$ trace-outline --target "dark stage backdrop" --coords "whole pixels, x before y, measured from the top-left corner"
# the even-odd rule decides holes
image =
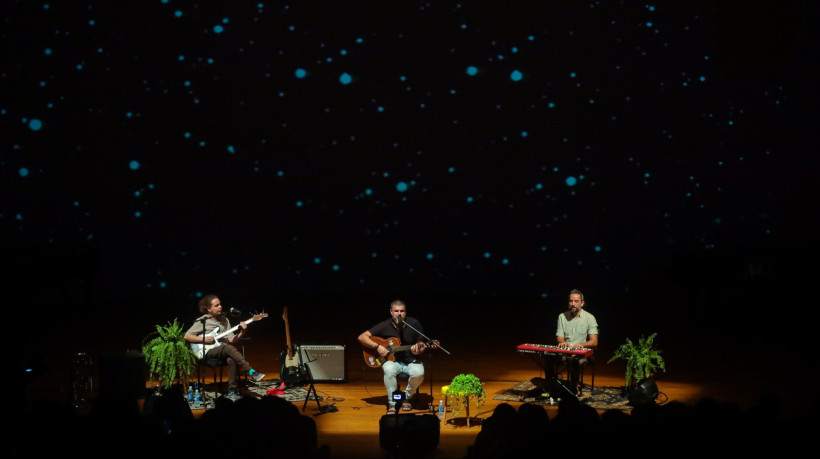
[[[814,154],[817,66],[811,1],[657,2],[454,2],[450,1],[352,2],[205,2],[154,0],[146,1],[5,1],[0,26],[0,166],[2,193],[0,212],[5,309],[55,330],[97,323],[122,327],[131,320],[136,342],[149,325],[177,317],[188,323],[199,296],[216,291],[226,305],[278,314],[290,304],[292,317],[319,330],[349,324],[351,337],[385,315],[390,299],[400,298],[434,330],[462,323],[480,332],[494,326],[515,327],[522,341],[545,341],[570,288],[582,288],[610,343],[660,330],[667,337],[712,333],[712,317],[736,316],[731,327],[759,337],[768,332],[768,311],[784,301],[782,289],[804,287],[815,261],[817,159]]]

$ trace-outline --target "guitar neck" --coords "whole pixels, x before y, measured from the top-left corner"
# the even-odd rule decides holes
[[[237,325],[226,331],[217,335],[213,338],[218,339],[219,339],[235,331],[239,328],[240,328],[240,325]],[[244,322],[246,325],[250,323],[255,319],[251,318]]]
[[[391,353],[401,352],[403,351],[410,350],[413,345],[400,345],[402,346],[398,346],[390,348]]]

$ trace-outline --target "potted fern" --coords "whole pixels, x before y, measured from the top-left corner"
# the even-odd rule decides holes
[[[194,370],[196,366],[196,358],[188,343],[184,340],[184,331],[176,319],[164,326],[156,324],[156,331],[151,333],[143,340],[142,351],[148,366],[149,376],[152,381],[156,379],[160,382],[163,389],[171,388],[176,381],[184,385],[188,377]]]
[[[658,369],[665,371],[665,362],[661,354],[662,351],[656,348],[654,341],[658,333],[654,333],[647,338],[641,337],[635,345],[628,337],[625,343],[621,345],[607,363],[610,363],[617,359],[622,359],[626,361],[625,385],[626,392],[630,393],[636,389],[640,383],[652,377]]]
[[[452,381],[448,387],[445,394],[448,399],[453,401],[454,412],[453,415],[458,416],[462,410],[466,409],[466,417],[467,427],[470,428],[470,414],[469,409],[471,401],[475,404],[477,408],[483,406],[486,396],[482,384],[478,378],[472,374],[458,374]]]

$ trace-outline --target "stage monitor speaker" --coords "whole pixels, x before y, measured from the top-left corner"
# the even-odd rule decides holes
[[[641,381],[633,391],[629,394],[628,398],[631,405],[636,406],[651,404],[657,399],[659,392],[656,384],[652,377]]]
[[[315,382],[346,382],[345,345],[300,345],[300,362],[308,367]]]
[[[422,454],[432,452],[438,446],[440,437],[440,422],[437,416],[433,414],[419,414],[410,413],[406,414],[395,414],[383,415],[379,422],[379,434],[380,446],[384,449],[391,451],[398,449],[407,452]]]

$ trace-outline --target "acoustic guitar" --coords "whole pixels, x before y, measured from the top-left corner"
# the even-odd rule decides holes
[[[290,336],[287,307],[285,307],[282,317],[285,323],[287,346],[280,354],[280,360],[282,364],[280,372],[280,379],[288,385],[298,384],[303,381],[304,377],[302,368],[298,361],[298,357],[294,352]]]
[[[226,331],[219,334],[219,327],[217,327],[204,336],[214,336],[214,342],[210,344],[196,343],[191,343],[191,348],[196,356],[196,358],[201,360],[208,351],[213,348],[221,345],[220,339],[227,335],[236,331],[241,325],[237,325]],[[263,318],[268,317],[268,313],[260,313],[243,322],[247,325],[254,321],[258,321]]]
[[[363,349],[365,363],[372,368],[380,367],[387,361],[395,361],[394,353],[409,350],[414,344],[406,345],[401,345],[401,340],[397,337],[392,337],[385,339],[373,336],[370,336],[371,340],[388,349],[389,353],[386,357],[382,357],[373,349]],[[427,343],[420,343],[421,348],[436,348],[440,345],[440,341],[434,341]]]

